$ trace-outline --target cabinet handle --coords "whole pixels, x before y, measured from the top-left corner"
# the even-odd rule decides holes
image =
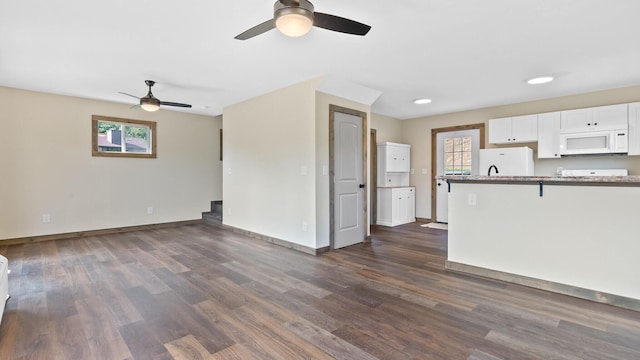
[[[589,123],[586,125],[591,126],[591,123]]]
[[[598,124],[599,123],[594,123],[594,126],[597,126]]]

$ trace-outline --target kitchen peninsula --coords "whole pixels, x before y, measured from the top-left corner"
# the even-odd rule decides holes
[[[443,176],[437,178],[447,180],[449,188],[449,224],[447,269],[484,276],[637,310],[640,310],[640,217],[640,176],[583,177],[551,176]]]

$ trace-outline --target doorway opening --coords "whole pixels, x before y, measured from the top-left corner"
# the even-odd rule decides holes
[[[432,129],[431,144],[431,173],[434,177],[431,182],[431,222],[448,222],[447,209],[447,193],[448,187],[445,181],[437,181],[435,177],[443,175],[460,175],[471,174],[477,171],[477,162],[478,150],[484,148],[485,130],[485,123],[474,124]]]

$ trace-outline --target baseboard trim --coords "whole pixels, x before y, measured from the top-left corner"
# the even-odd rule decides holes
[[[0,245],[15,245],[24,244],[47,241],[74,238],[78,238],[88,236],[93,236],[104,235],[127,232],[157,229],[171,227],[176,227],[186,225],[203,224],[201,219],[196,220],[191,220],[181,221],[162,223],[141,225],[122,227],[102,229],[53,234],[33,236],[0,240]]]
[[[222,228],[230,231],[277,245],[287,248],[302,252],[311,255],[316,256],[322,253],[327,252],[330,250],[329,246],[316,249],[281,239],[257,233],[247,230],[231,226],[230,225],[222,224]]]
[[[628,309],[638,311],[640,311],[640,300],[578,287],[549,281],[509,273],[446,260],[445,265],[445,269],[456,272],[484,277],[516,284],[561,294]]]

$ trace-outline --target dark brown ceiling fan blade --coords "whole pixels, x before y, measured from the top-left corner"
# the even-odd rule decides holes
[[[371,26],[352,20],[333,15],[323,13],[315,12],[314,17],[313,26],[344,33],[363,36],[367,34],[371,28]]]
[[[192,106],[193,105],[180,103],[170,102],[160,101],[160,105],[178,107],[191,108]]]
[[[240,40],[245,40],[261,34],[275,28],[275,19],[270,19],[243,32],[234,38]]]
[[[121,94],[136,98],[137,99],[139,99],[139,97],[134,95],[123,92],[118,92]]]

